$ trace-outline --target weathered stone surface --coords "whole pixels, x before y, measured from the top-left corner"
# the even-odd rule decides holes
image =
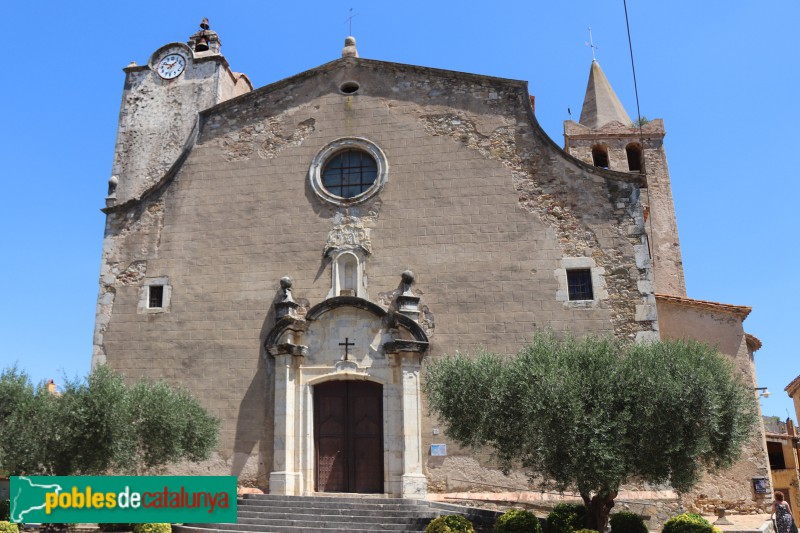
[[[664,144],[665,131],[663,119],[654,119],[640,129],[635,127],[628,121],[614,121],[592,128],[570,121],[564,122],[565,150],[571,155],[592,165],[592,147],[602,145],[608,153],[609,170],[640,175],[640,171],[630,171],[626,147],[633,145],[643,147],[643,170],[641,174],[646,180],[646,188],[642,192],[645,217],[638,222],[632,234],[638,234],[640,227],[645,231],[650,242],[650,248],[647,252],[648,259],[653,251],[653,273],[656,292],[686,297],[686,291],[677,225]]]
[[[708,302],[681,301],[662,297],[657,299],[658,312],[662,338],[688,338],[700,341],[717,347],[720,352],[730,358],[746,383],[755,387],[756,379],[753,352],[747,345],[742,323],[748,311],[739,312],[732,306],[719,305],[716,309]],[[759,416],[758,424],[750,441],[745,447],[741,458],[729,468],[706,474],[691,494],[683,495],[682,500],[687,509],[713,515],[715,506],[722,505],[727,509],[743,513],[768,512],[772,502],[772,490],[768,489],[768,494],[756,494],[753,489],[752,479],[758,477],[770,478],[763,424]]]
[[[586,164],[594,131],[568,123],[570,158],[537,125],[524,82],[360,59],[353,54],[234,99],[249,86],[246,78],[231,72],[219,54],[206,52],[190,64],[192,75],[169,86],[147,67],[132,67],[128,72],[113,174],[120,177],[109,197],[98,303],[94,364],[107,362],[130,377],[160,377],[194,390],[205,405],[223,421],[220,447],[213,459],[200,465],[179,465],[169,471],[234,474],[244,483],[289,493],[314,491],[312,396],[314,384],[329,379],[370,379],[384,386],[385,492],[415,496],[491,484],[528,486],[523,471],[503,477],[489,456],[453,446],[437,432],[419,392],[427,358],[485,347],[504,354],[514,354],[535,331],[550,327],[556,334],[611,334],[621,339],[648,340],[658,338],[661,318],[653,290],[665,286],[678,295],[685,293],[674,216],[662,215],[672,208],[659,121],[645,128],[647,168],[661,167],[663,174],[649,175],[646,191],[641,174],[619,171],[629,127],[614,123],[604,127],[619,134],[610,149],[611,171]],[[359,200],[331,201],[313,187],[309,168],[320,151],[343,139],[364,139],[385,153],[387,172],[380,190]],[[593,300],[570,301],[565,273],[572,268],[591,270]],[[156,280],[169,288],[169,312],[142,312],[142,289]],[[360,344],[352,359],[336,351],[344,338]],[[434,443],[448,443],[448,457],[430,457]],[[398,277],[405,270],[414,270],[414,285]],[[211,80],[222,82],[219,92],[210,92]]]
[[[115,290],[114,302],[103,304],[98,325],[97,351],[126,374],[160,376],[202,392],[202,401],[223,419],[221,454],[236,475],[243,473],[241,457],[254,455],[262,481],[273,465],[273,369],[263,352],[263,340],[273,321],[269,311],[281,276],[293,276],[293,296],[315,304],[331,295],[330,261],[321,253],[343,216],[356,220],[368,243],[363,272],[376,301],[387,309],[397,296],[399,272],[411,268],[416,274],[415,297],[422,297],[417,318],[430,332],[437,321],[430,356],[487,346],[502,353],[514,353],[536,329],[550,327],[556,332],[612,334],[625,338],[657,331],[655,321],[636,321],[636,306],[646,306],[652,295],[648,265],[635,260],[643,238],[628,230],[642,221],[637,176],[605,176],[564,156],[535,123],[524,83],[357,59],[345,58],[202,112],[197,141],[180,167],[146,201],[109,208],[104,291]],[[360,206],[349,208],[329,204],[310,192],[306,173],[315,154],[330,141],[347,136],[365,137],[385,151],[390,171],[383,191]],[[137,288],[118,281],[112,265],[146,261],[148,277],[168,276],[172,291],[171,312],[148,316],[136,314]],[[569,305],[556,297],[560,285],[553,275],[565,257],[590,258],[602,280],[595,305]],[[422,411],[421,450],[429,450],[431,420]],[[337,89],[344,80],[357,80],[361,88],[355,96],[343,96]]]

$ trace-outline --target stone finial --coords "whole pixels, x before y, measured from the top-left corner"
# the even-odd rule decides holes
[[[348,36],[345,40],[345,45],[342,51],[342,57],[354,57],[359,58],[358,52],[356,46],[356,39],[352,36]]]
[[[411,291],[411,287],[415,281],[415,276],[412,270],[406,270],[401,273],[401,278],[403,285],[403,295],[414,295]]]
[[[112,175],[108,182],[108,193],[106,199],[106,206],[109,207],[116,205],[117,201],[117,196],[116,192],[118,185],[118,178],[116,175]]]
[[[118,184],[118,178],[116,175],[112,175],[109,179],[108,184],[108,196],[110,197],[114,195],[115,195]]]
[[[401,273],[402,289],[402,293],[396,299],[396,303],[397,311],[417,322],[420,315],[420,310],[419,306],[420,298],[412,292],[412,286],[415,281],[415,275],[411,270],[407,270]]]
[[[292,295],[292,288],[293,282],[292,278],[288,276],[285,276],[280,279],[280,285],[282,293],[281,299],[274,304],[277,319],[289,316],[296,319],[297,313],[296,311],[299,305],[294,299]]]

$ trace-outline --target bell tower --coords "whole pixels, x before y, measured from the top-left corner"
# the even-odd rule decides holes
[[[666,155],[663,142],[665,135],[663,119],[655,119],[639,127],[632,122],[595,58],[592,63],[581,115],[578,123],[568,119],[564,124],[565,152],[598,168],[621,172],[641,173],[645,176],[646,187],[642,192],[641,198],[645,211],[645,227],[650,246],[655,293],[686,297],[686,291],[678,232]]]
[[[197,122],[198,112],[231,98],[252,90],[252,85],[246,76],[232,71],[220,50],[221,43],[218,34],[211,30],[207,19],[202,19],[199,31],[190,36],[187,44],[177,42],[166,44],[155,51],[144,66],[133,62],[123,69],[126,75],[120,112],[114,158],[106,205],[110,207],[136,199],[163,178],[191,141]]]

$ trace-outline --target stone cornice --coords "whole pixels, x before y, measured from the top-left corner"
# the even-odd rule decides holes
[[[703,300],[694,299],[657,293],[655,294],[656,300],[670,303],[721,312],[734,315],[740,317],[743,321],[750,313],[753,309],[748,306],[742,306]]]

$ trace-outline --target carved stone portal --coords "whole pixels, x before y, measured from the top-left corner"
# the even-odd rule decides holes
[[[313,493],[319,485],[317,457],[315,453],[315,395],[316,386],[331,381],[368,381],[381,386],[382,434],[383,449],[376,468],[383,468],[381,493],[410,498],[425,498],[427,481],[423,471],[423,452],[421,446],[421,408],[419,375],[422,359],[428,348],[428,338],[418,323],[403,314],[390,311],[364,299],[352,296],[337,296],[326,300],[308,310],[304,317],[285,314],[277,320],[265,341],[268,356],[274,359],[274,458],[269,481],[271,494],[306,495]],[[274,304],[279,307],[286,299],[285,295]]]

